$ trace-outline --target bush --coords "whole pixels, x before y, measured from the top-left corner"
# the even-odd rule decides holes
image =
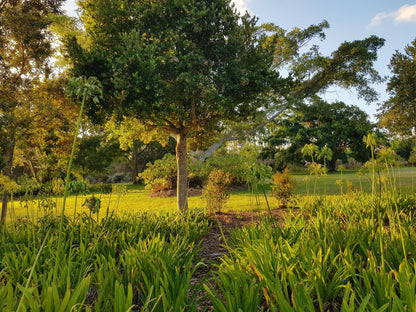
[[[210,213],[220,212],[228,198],[229,197],[228,188],[231,183],[231,176],[229,172],[225,172],[221,170],[214,169],[210,174],[206,185],[203,190],[203,195],[207,202],[207,208]]]
[[[246,184],[253,181],[253,167],[258,168],[257,159],[258,153],[255,146],[249,146],[237,151],[231,152],[225,149],[219,150],[216,154],[205,161],[201,168],[198,163],[188,158],[188,175],[190,187],[200,187],[207,182],[210,174],[213,170],[221,170],[229,173],[231,184],[236,185]],[[138,177],[143,180],[146,185],[146,189],[151,190],[154,192],[171,190],[176,188],[177,175],[176,158],[173,154],[166,154],[163,158],[152,163],[147,163],[147,169],[140,173]]]
[[[410,155],[408,159],[408,163],[413,165],[416,164],[416,149],[413,149],[413,150]]]
[[[153,163],[147,163],[147,169],[138,175],[139,178],[143,180],[146,185],[146,189],[153,190],[153,191],[174,189],[176,186],[177,173],[176,162],[176,157],[171,154],[167,154],[161,159],[157,160]]]
[[[286,206],[290,199],[294,191],[295,185],[295,180],[292,179],[289,174],[289,169],[287,166],[281,174],[278,170],[276,173],[273,177],[273,186],[272,184],[273,196],[280,202],[282,206]]]

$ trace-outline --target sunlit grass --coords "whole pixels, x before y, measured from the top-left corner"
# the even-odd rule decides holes
[[[157,214],[163,214],[176,212],[176,197],[149,197],[149,191],[144,189],[142,185],[127,185],[128,193],[125,195],[118,196],[117,194],[95,195],[101,199],[101,208],[99,214],[100,219],[108,213],[127,214],[141,212],[151,212]],[[271,196],[270,188],[266,185],[265,190],[267,197],[267,201],[261,189],[257,192],[245,191],[238,191],[232,192],[230,197],[224,206],[223,211],[248,211],[267,210],[269,205],[271,209],[277,208],[278,204],[277,200]],[[9,204],[8,220],[23,217],[28,217],[31,219],[36,219],[46,214],[41,207],[39,209],[39,201],[35,200],[30,202],[18,201],[16,200]],[[340,188],[335,181],[342,179],[338,171],[319,178],[317,185],[317,190],[315,195],[342,195]],[[410,167],[395,169],[394,175],[397,180],[397,188],[401,191],[405,192],[414,190],[416,179],[416,168]],[[354,172],[343,172],[342,177],[344,184],[343,193],[347,194],[346,181],[348,180],[352,182],[356,191],[371,192],[371,182],[368,176],[359,176]],[[313,197],[314,178],[307,175],[295,175],[294,177],[297,181],[296,189],[295,193],[301,201],[308,201],[307,195],[309,186],[309,195]],[[200,196],[188,197],[189,209],[197,209],[202,210],[206,208],[206,203],[203,197]],[[74,217],[75,203],[75,196],[68,196],[66,204],[66,215],[70,217]],[[89,195],[85,196],[78,196],[77,203],[76,212],[89,214],[89,210],[81,205]],[[54,200],[57,204],[57,208],[52,212],[60,214],[62,205],[62,198],[56,198]],[[306,178],[310,178],[309,182],[303,180]]]
[[[163,214],[176,212],[177,197],[150,197],[148,190],[135,190],[130,190],[127,194],[122,196],[118,200],[117,195],[112,194],[110,199],[110,195],[94,195],[101,199],[101,208],[99,214],[100,218],[105,216],[107,212],[118,214],[118,215],[135,213],[150,212],[157,214]],[[223,211],[237,210],[235,211],[267,209],[267,204],[263,195],[256,196],[249,193],[239,192],[231,195],[224,207]],[[45,215],[44,209],[39,208],[39,201],[35,200],[27,203],[20,201],[15,201],[9,204],[9,212],[8,217],[13,219],[21,217],[27,217],[34,220]],[[188,197],[188,204],[190,209],[194,209],[203,210],[207,204],[201,196]],[[73,217],[75,209],[75,196],[68,196],[66,204],[66,216]],[[89,214],[89,209],[82,205],[86,198],[92,195],[78,196],[77,203],[76,214],[83,213]],[[59,214],[62,202],[62,198],[56,198],[58,210],[54,209],[53,213]],[[276,206],[277,202],[272,198],[267,199]]]
[[[317,181],[316,193],[322,195],[341,194],[340,186],[337,183],[338,180],[343,180],[343,193],[347,192],[346,182],[348,181],[352,182],[353,188],[355,190],[366,192],[371,192],[371,174],[369,173],[361,175],[356,172],[358,171],[346,171],[342,173],[338,172],[330,173],[325,176],[321,176]],[[395,184],[399,190],[404,192],[411,191],[415,192],[416,180],[416,167],[401,167],[393,170],[392,174],[397,180]],[[295,192],[297,194],[312,194],[314,191],[315,176],[303,175],[295,175],[293,176],[297,182]],[[387,172],[381,172],[380,175],[387,175]]]

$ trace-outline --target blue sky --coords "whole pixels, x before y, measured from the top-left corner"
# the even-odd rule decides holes
[[[285,29],[296,27],[304,28],[312,24],[316,24],[325,19],[329,22],[330,28],[326,31],[327,39],[319,44],[322,53],[327,54],[336,49],[341,42],[362,39],[374,34],[387,40],[384,46],[379,53],[379,59],[376,64],[376,69],[383,75],[389,75],[388,65],[391,57],[395,50],[403,51],[404,47],[416,37],[416,0],[411,1],[393,0],[351,0],[347,1],[333,0],[234,0],[237,7],[242,12],[246,10],[259,18],[259,23],[272,22]],[[377,109],[377,102],[369,105],[357,99],[355,93],[336,90],[331,90],[324,96],[328,101],[341,100],[348,104],[357,104],[370,115],[371,119],[375,120],[374,115]],[[380,94],[380,103],[388,98],[385,92],[386,85],[382,84],[375,87]],[[67,7],[73,12],[75,0],[67,0]]]

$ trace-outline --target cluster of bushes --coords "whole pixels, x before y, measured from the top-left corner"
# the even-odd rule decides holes
[[[258,162],[258,153],[255,148],[251,146],[247,147],[239,151],[230,152],[225,149],[219,151],[215,156],[211,157],[202,165],[192,157],[189,157],[188,164],[189,186],[199,188],[206,185],[209,176],[212,171],[220,169],[229,174],[230,182],[229,184],[233,186],[240,185],[252,185],[256,182],[255,180],[271,178],[272,172],[270,168]],[[147,163],[147,169],[142,172],[139,177],[146,185],[146,189],[155,191],[175,189],[177,176],[176,168],[176,159],[174,155],[170,154],[166,154],[163,158],[152,163]]]

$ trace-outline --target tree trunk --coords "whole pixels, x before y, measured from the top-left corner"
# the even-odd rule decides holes
[[[7,191],[4,191],[3,194],[2,204],[1,217],[1,223],[5,223],[6,216],[7,212],[8,196]]]
[[[181,132],[175,136],[177,141],[176,146],[177,172],[177,206],[180,212],[185,212],[188,208],[188,203],[187,199],[188,191],[188,182],[187,159],[187,143],[186,145],[187,134],[182,132]]]
[[[196,157],[198,161],[200,166],[202,166],[203,162],[208,158],[213,155],[215,151],[219,148],[225,143],[229,141],[233,141],[243,139],[250,134],[256,134],[260,129],[264,127],[270,122],[279,117],[284,111],[291,106],[285,102],[275,111],[267,117],[262,121],[257,124],[253,125],[250,129],[245,130],[240,135],[238,129],[232,129],[226,134],[213,144],[206,150],[200,154]]]
[[[138,163],[138,149],[135,145],[137,144],[133,144],[132,150],[133,156],[132,154],[133,168],[133,184],[138,184],[139,182],[138,176],[139,172]]]
[[[7,177],[12,178],[12,172],[13,162],[14,152],[15,142],[13,141],[10,145],[10,150],[5,152],[5,159],[6,161],[5,168],[4,172]],[[7,213],[8,195],[6,189],[3,193],[2,205],[0,222],[4,223],[5,222]]]

